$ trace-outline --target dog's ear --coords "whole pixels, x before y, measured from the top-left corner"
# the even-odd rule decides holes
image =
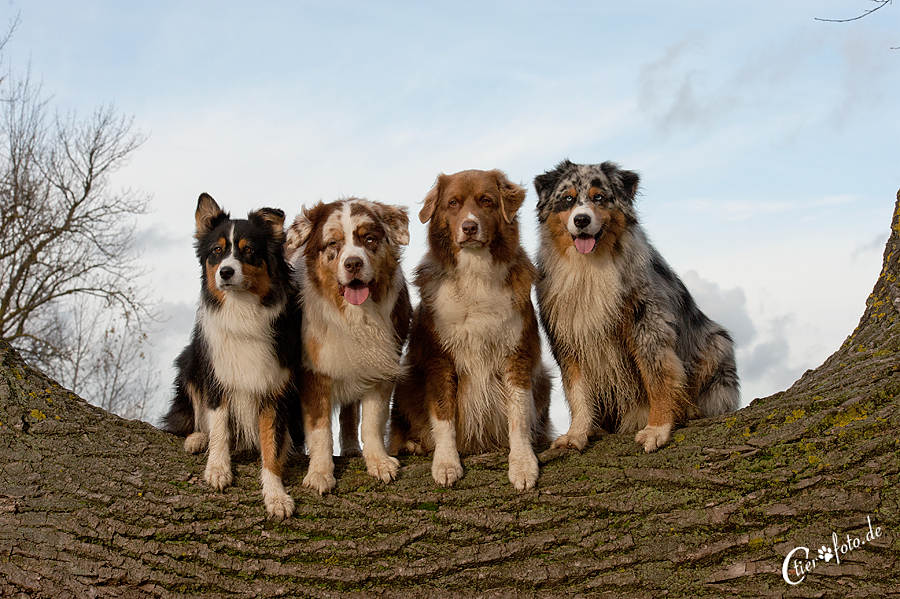
[[[279,243],[283,243],[285,239],[284,222],[285,215],[282,210],[275,208],[262,208],[252,212],[248,215],[248,219],[263,227],[269,228],[275,241]]]
[[[620,171],[621,176],[626,195],[628,197],[629,201],[633,203],[637,193],[640,177],[637,172],[629,171]]]
[[[297,250],[306,243],[313,229],[313,224],[310,215],[310,210],[304,207],[301,213],[297,215],[288,230],[286,235],[285,252],[288,255]]]
[[[195,219],[196,225],[195,238],[199,239],[213,228],[219,221],[229,218],[229,215],[223,211],[212,197],[206,193],[201,193],[198,199],[197,207],[195,213]]]
[[[570,160],[566,159],[562,161],[553,169],[535,177],[534,182],[534,186],[538,196],[537,210],[540,215],[550,200],[552,193],[559,183],[564,173],[575,166]]]
[[[424,205],[419,214],[419,219],[421,223],[425,224],[431,219],[441,197],[443,188],[448,176],[442,173],[438,177],[434,185],[424,199]]]
[[[515,217],[525,198],[527,193],[525,188],[510,181],[504,172],[496,169],[490,172],[495,179],[501,195],[501,209],[504,219],[507,224],[511,223]]]
[[[534,186],[539,198],[539,202],[544,201],[546,197],[555,187],[560,177],[560,173],[556,170],[548,171],[535,177],[534,182]]]
[[[387,225],[389,237],[395,243],[399,245],[408,245],[410,238],[408,209],[404,207],[375,203],[379,214],[379,218]]]
[[[625,199],[629,204],[633,205],[639,185],[640,177],[636,172],[621,169],[617,163],[610,161],[606,161],[599,165],[601,170],[608,179],[611,185],[616,189],[616,193],[623,193]]]

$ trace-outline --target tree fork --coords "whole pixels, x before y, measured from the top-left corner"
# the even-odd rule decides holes
[[[400,478],[387,486],[369,477],[360,458],[336,458],[336,493],[322,498],[301,488],[307,458],[290,460],[283,479],[296,502],[296,515],[284,522],[267,521],[251,454],[234,461],[236,485],[219,494],[202,482],[204,457],[183,453],[180,440],[142,422],[124,420],[91,406],[30,367],[6,344],[0,344],[0,595],[16,597],[81,597],[478,596],[746,597],[897,596],[896,573],[900,568],[900,297],[900,193],[883,266],[858,327],[839,350],[786,391],[764,398],[733,414],[695,422],[675,431],[670,446],[648,455],[627,435],[609,435],[593,442],[584,453],[545,450],[540,456],[541,476],[536,490],[519,494],[507,483],[505,456],[498,453],[466,458],[464,478],[451,489],[437,488],[430,476],[430,458],[403,457]],[[827,548],[835,559],[811,561]]]

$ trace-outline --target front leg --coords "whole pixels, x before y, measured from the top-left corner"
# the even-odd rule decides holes
[[[278,519],[284,519],[292,515],[294,508],[294,502],[284,489],[282,482],[282,473],[289,449],[287,430],[285,423],[277,419],[274,406],[266,406],[260,411],[259,422],[260,448],[262,461],[261,480],[264,502],[269,516]]]
[[[303,401],[303,417],[306,441],[309,458],[309,468],[302,484],[322,495],[332,491],[335,485],[333,455],[333,443],[331,421],[332,406],[330,378],[323,375],[308,373],[304,376]]]
[[[681,363],[671,348],[662,353],[662,359],[656,359],[652,356],[638,359],[638,366],[649,400],[649,411],[648,424],[636,434],[635,441],[643,446],[645,452],[650,453],[667,444],[676,421],[682,419],[689,404],[685,395],[683,385],[684,375]]]
[[[677,421],[683,419],[690,404],[685,391],[686,377],[684,367],[675,350],[676,333],[667,323],[665,315],[652,310],[646,310],[642,319],[633,324],[634,328],[629,340],[631,352],[635,360],[649,403],[649,414],[647,426],[636,434],[635,441],[644,447],[645,452],[652,452],[665,445],[669,440],[671,431]]]
[[[454,417],[447,420],[441,419],[432,413],[430,418],[435,447],[432,465],[432,476],[439,485],[446,487],[451,486],[463,477],[463,470],[457,448],[456,437],[456,422]]]
[[[416,336],[422,344],[413,354],[414,347],[411,342],[410,352],[414,357],[416,366],[422,369],[423,377],[422,404],[427,417],[434,448],[432,464],[432,475],[436,483],[447,488],[463,477],[463,470],[460,460],[456,437],[456,418],[458,401],[459,379],[454,362],[447,352],[437,343],[438,335],[433,329],[427,329]]]
[[[562,376],[565,395],[570,411],[571,420],[568,432],[557,438],[551,445],[552,449],[561,448],[581,451],[586,447],[589,435],[593,426],[596,400],[591,395],[591,391],[584,378],[579,364],[571,357],[567,356],[560,360],[560,368]]]
[[[508,478],[513,485],[518,491],[532,490],[535,486],[539,475],[539,468],[538,461],[532,446],[532,434],[534,418],[534,402],[531,388],[523,388],[507,378],[505,384],[509,439],[510,445]]]
[[[227,407],[223,401],[217,408],[209,412],[208,419],[210,430],[208,440],[208,446],[209,452],[204,477],[206,481],[214,488],[220,491],[231,484],[233,479],[230,458],[230,447],[231,443],[229,417]]]
[[[388,455],[384,444],[385,428],[389,411],[391,393],[394,385],[387,383],[381,383],[365,394],[361,402],[362,416],[361,434],[363,443],[363,455],[370,475],[386,483],[395,479],[399,470],[399,460]]]

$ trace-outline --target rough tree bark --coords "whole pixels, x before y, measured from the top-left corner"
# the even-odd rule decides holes
[[[0,347],[0,595],[16,597],[125,597],[432,596],[793,597],[897,597],[900,566],[900,400],[900,193],[883,268],[858,327],[837,352],[786,391],[752,403],[735,414],[693,423],[677,431],[670,446],[646,455],[629,436],[610,435],[595,442],[582,454],[544,451],[538,489],[520,495],[507,483],[505,456],[492,454],[465,459],[466,476],[450,491],[433,484],[428,459],[404,458],[399,480],[386,486],[367,476],[362,459],[336,459],[337,492],[323,499],[301,489],[305,457],[290,462],[284,481],[298,504],[295,516],[284,522],[266,521],[253,455],[236,460],[236,486],[219,494],[202,482],[204,457],[184,454],[180,441],[143,422],[123,420],[91,406],[25,364],[9,346]],[[791,585],[784,580],[781,566],[794,549],[804,547],[816,558],[819,548],[831,549],[832,559],[810,566],[802,549],[793,553],[805,575],[789,559]]]

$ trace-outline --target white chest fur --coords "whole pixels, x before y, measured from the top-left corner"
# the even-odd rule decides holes
[[[629,361],[621,335],[625,290],[620,267],[611,256],[580,256],[573,247],[567,259],[548,250],[543,257],[545,270],[552,274],[542,278],[539,284],[542,309],[548,317],[558,350],[567,354],[577,362],[589,395],[599,394],[603,402],[610,403],[631,404],[636,386],[633,369],[628,366]]]
[[[510,360],[520,343],[524,326],[523,320],[514,303],[514,296],[504,284],[508,274],[508,267],[495,265],[487,251],[464,251],[460,255],[456,276],[443,282],[434,296],[435,327],[442,344],[454,360],[458,377],[457,399],[458,403],[457,440],[461,451],[469,453],[507,444],[507,408],[506,387],[503,380]]]
[[[288,373],[280,364],[275,352],[273,340],[274,332],[273,325],[283,306],[261,308],[252,294],[232,294],[227,297],[223,306],[217,310],[201,307],[198,314],[202,322],[201,328],[211,355],[214,370],[219,381],[231,391],[252,394],[264,394],[280,387],[287,381]]]
[[[463,250],[460,254],[456,276],[442,283],[435,296],[434,307],[436,329],[444,346],[455,359],[459,370],[464,373],[479,374],[485,370],[494,371],[511,355],[518,345],[523,331],[522,318],[515,308],[513,295],[503,286],[509,271],[507,267],[494,265],[487,250]]]
[[[544,309],[549,311],[557,333],[573,343],[595,345],[599,336],[606,336],[612,333],[611,329],[619,322],[623,303],[621,273],[611,257],[605,256],[599,258],[578,256],[573,245],[569,259],[561,258],[551,251],[545,257],[546,270],[553,274],[540,281]]]
[[[371,299],[358,306],[347,304],[342,311],[315,291],[309,291],[304,297],[303,336],[308,348],[314,344],[316,351],[309,351],[313,369],[333,379],[333,396],[336,401],[345,402],[359,399],[359,394],[374,383],[395,379],[403,372],[400,363],[400,353],[391,317],[398,295],[397,291],[392,291],[386,299],[376,305]]]
[[[273,325],[284,306],[261,308],[256,297],[250,294],[229,294],[221,308],[214,310],[201,305],[198,316],[217,380],[225,387],[228,409],[239,440],[254,445],[258,436],[259,403],[262,397],[281,390],[288,381],[291,373],[280,364],[273,341],[274,330]]]

